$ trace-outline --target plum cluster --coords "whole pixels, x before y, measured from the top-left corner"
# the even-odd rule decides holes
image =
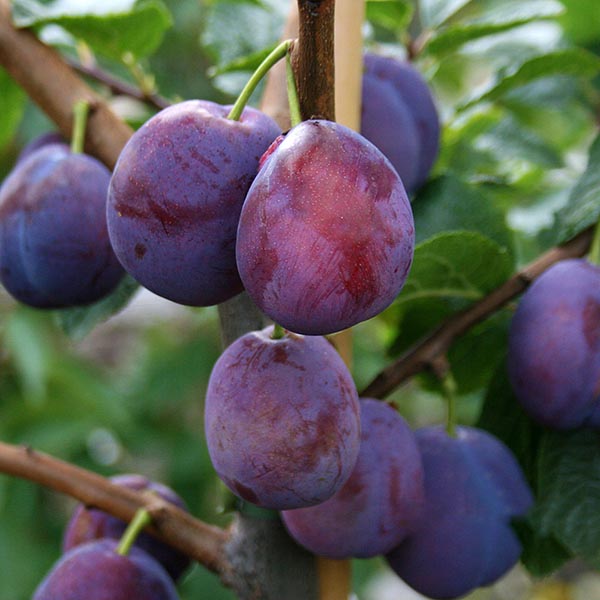
[[[508,372],[516,396],[525,410],[534,420],[549,428],[570,429],[586,426],[600,427],[600,278],[600,268],[584,259],[570,259],[558,262],[548,269],[534,282],[523,296],[511,323],[508,353]]]
[[[422,75],[411,63],[367,52],[364,57],[364,72],[362,82],[362,91],[361,134],[376,145],[389,159],[399,174],[408,192],[413,192],[425,182],[438,155],[440,138],[440,126],[438,114],[431,91]]]
[[[124,556],[117,551],[118,543],[126,528],[126,523],[100,510],[78,504],[65,531],[63,542],[63,554],[35,591],[33,600],[133,600],[179,600],[174,584],[190,566],[190,558],[146,533],[139,534],[132,548]],[[112,482],[132,490],[152,493],[184,510],[188,510],[182,499],[168,487],[139,475],[130,474],[113,477]]]

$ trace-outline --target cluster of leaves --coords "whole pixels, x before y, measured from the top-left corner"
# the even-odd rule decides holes
[[[444,124],[442,152],[432,179],[413,201],[418,245],[411,275],[397,302],[372,324],[360,326],[356,342],[355,375],[360,387],[384,365],[455,312],[466,308],[507,279],[522,263],[595,223],[600,215],[600,142],[593,142],[600,103],[596,77],[600,72],[600,20],[596,1],[560,0],[366,0],[367,41],[375,50],[399,55],[407,45],[435,92]],[[205,448],[198,442],[202,391],[218,350],[214,311],[186,311],[186,335],[156,326],[145,330],[127,358],[122,351],[104,371],[76,353],[56,326],[79,338],[128,302],[137,288],[128,280],[115,295],[93,307],[46,316],[7,304],[2,310],[3,369],[0,378],[0,432],[3,439],[24,442],[102,472],[152,469],[186,498],[194,513],[210,519],[207,506],[215,501],[210,480]],[[237,93],[251,72],[278,40],[289,5],[288,0],[194,0],[166,4],[159,0],[116,0],[112,2],[14,0],[13,13],[17,25],[30,28],[69,57],[94,63],[145,88],[174,97],[200,97],[222,101]],[[525,546],[524,563],[535,574],[546,574],[574,555],[597,567],[600,550],[597,504],[600,475],[597,434],[588,431],[560,434],[540,430],[520,411],[507,382],[504,361],[510,306],[457,340],[447,356],[460,394],[461,417],[496,433],[518,454],[539,500],[528,522],[517,524]],[[9,599],[25,596],[32,588],[32,562],[43,572],[56,556],[56,541],[64,520],[51,515],[27,484],[0,477],[0,514],[12,514],[11,519],[0,518],[0,558],[11,576],[0,581],[0,596]],[[21,142],[48,126],[17,85],[0,68],[0,174],[7,171]],[[412,388],[394,394],[400,408],[418,424],[438,417],[441,394],[437,381],[423,374]],[[194,574],[188,582],[190,597],[207,582]],[[134,124],[149,113],[138,104]],[[120,449],[112,460],[101,458],[112,448]],[[425,395],[439,404],[423,403]]]

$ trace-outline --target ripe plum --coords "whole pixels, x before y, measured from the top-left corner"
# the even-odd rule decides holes
[[[466,427],[457,428],[457,437],[449,437],[442,427],[428,427],[415,432],[422,456],[425,476],[425,508],[418,529],[386,556],[390,565],[401,578],[418,592],[433,598],[457,598],[477,587],[491,584],[515,564],[521,554],[521,545],[510,524],[512,518],[524,515],[532,504],[531,492],[513,455],[501,442],[483,430]]]
[[[400,543],[408,533],[415,529],[424,506],[423,468],[420,453],[413,433],[402,417],[391,407],[380,401],[366,398],[360,400],[361,410],[361,443],[357,461],[350,477],[338,492],[323,503],[310,507],[284,511],[282,515],[283,522],[294,539],[313,553],[331,558],[365,558],[387,553]]]
[[[205,429],[209,453],[218,475],[235,494],[248,501],[263,507],[280,510],[317,504],[332,496],[348,479],[357,459],[360,441],[360,419],[357,392],[349,372],[334,348],[323,337],[305,337],[290,333],[279,339],[271,339],[272,327],[244,335],[227,348],[216,363],[210,376],[205,405]]]
[[[17,159],[17,164],[29,156],[35,151],[42,147],[52,144],[59,144],[64,147],[68,147],[68,143],[62,135],[59,132],[53,131],[42,134],[31,141],[23,147]]]
[[[414,245],[414,226],[411,208],[399,176],[381,152],[363,137],[341,125],[323,120],[301,122],[289,132],[265,161],[246,197],[240,218],[236,252],[239,271],[246,290],[262,311],[285,328],[301,334],[322,335],[340,330],[377,315],[392,302],[404,284],[412,261]]]
[[[273,120],[256,109],[246,107],[239,121],[227,119],[230,108],[203,100],[190,100],[166,108],[147,121],[130,139],[120,155],[111,181],[107,209],[109,234],[116,254],[127,271],[141,284],[157,294],[181,304],[207,306],[222,302],[243,290],[235,262],[235,238],[239,215],[245,195],[257,171],[259,158],[281,131]]]

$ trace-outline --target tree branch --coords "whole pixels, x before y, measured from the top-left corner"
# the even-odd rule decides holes
[[[116,485],[103,477],[94,473],[26,447],[12,445],[0,442],[0,472],[26,479],[70,496],[90,506],[94,506],[123,520],[130,521],[139,508],[146,508],[152,516],[152,526],[149,531],[166,542],[205,566],[212,571],[222,575],[228,573],[229,565],[224,550],[229,534],[220,528],[212,526],[194,518],[184,511],[152,494],[141,493]]]
[[[445,354],[457,337],[465,333],[471,328],[501,308],[527,288],[529,284],[553,264],[561,260],[583,256],[589,249],[593,236],[593,227],[587,229],[565,244],[551,249],[522,269],[484,298],[463,311],[452,316],[436,329],[402,355],[397,360],[386,367],[374,378],[360,394],[364,397],[384,398],[410,377],[433,366],[438,357]]]

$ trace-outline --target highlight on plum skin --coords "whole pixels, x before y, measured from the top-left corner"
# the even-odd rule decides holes
[[[209,454],[217,474],[236,495],[247,501],[266,508],[280,510],[317,504],[332,496],[350,476],[358,455],[360,440],[360,411],[356,389],[347,368],[332,345],[323,337],[306,337],[289,333],[280,339],[272,339],[272,326],[260,331],[251,332],[241,337],[226,349],[216,363],[210,376],[205,403],[205,432]]]
[[[178,595],[172,580],[160,564],[149,555],[136,547],[132,547],[127,556],[122,556],[116,552],[118,540],[102,539],[92,541],[74,548],[62,556],[55,564],[35,591],[32,600],[178,600]]]
[[[523,295],[511,323],[508,350],[508,373],[515,395],[525,410],[534,420],[547,427],[559,429],[571,429],[583,426],[599,427],[600,389],[600,268],[582,259],[570,259],[557,262],[538,277]]]
[[[379,400],[361,398],[361,444],[357,461],[351,476],[336,494],[324,502],[312,507],[283,511],[282,519],[290,535],[300,544],[315,554],[335,559],[371,557],[389,552],[417,527],[425,504],[422,461],[414,435],[408,424],[395,409]]]
[[[489,585],[501,577],[519,560],[522,547],[511,525],[512,519],[526,515],[533,502],[532,493],[516,460],[508,448],[500,441],[485,431],[470,427],[458,427],[456,437],[450,437],[442,427],[428,427],[416,431],[417,441],[422,455],[425,478],[425,506],[419,527],[386,556],[391,567],[407,584],[420,593],[435,599],[458,598],[478,587]]]
[[[66,552],[77,546],[95,539],[107,538],[119,540],[127,527],[127,523],[101,510],[80,504],[75,507],[64,534],[62,548]],[[179,579],[191,564],[189,557],[164,542],[145,532],[141,532],[137,537],[134,545],[148,553],[163,566],[174,580]],[[188,510],[184,501],[170,488],[160,483],[152,481],[141,475],[133,474],[125,474],[112,477],[111,482],[136,491],[148,491],[156,494],[161,498],[184,510]]]
[[[67,144],[47,143],[33,150],[19,161],[0,187],[0,280],[9,293],[21,302],[39,308],[62,308],[88,304],[98,300],[114,290],[125,273],[111,248],[106,225],[106,196],[111,174],[104,165],[92,157],[84,154],[72,154]]]
[[[111,181],[107,209],[109,234],[116,254],[126,270],[141,284],[155,293],[178,303],[196,306],[210,306],[224,301],[243,291],[235,260],[235,240],[239,214],[247,191],[257,171],[259,159],[268,146],[280,133],[280,129],[270,117],[251,107],[245,108],[239,121],[227,119],[230,107],[203,100],[188,100],[162,110],[145,123],[130,139],[120,155]]]
[[[307,335],[322,335],[345,329],[378,314],[390,305],[402,288],[411,266],[414,247],[414,224],[410,204],[399,176],[382,153],[362,136],[341,125],[323,120],[301,122],[289,132],[264,162],[246,197],[239,222],[236,252],[239,272],[247,292],[262,311],[288,330]]]

